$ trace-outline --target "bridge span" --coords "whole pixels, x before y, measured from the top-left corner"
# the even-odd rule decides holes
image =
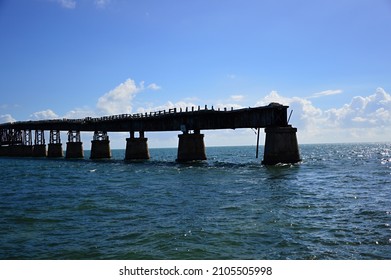
[[[130,137],[126,139],[126,145],[125,160],[145,160],[150,158],[145,132],[162,131],[182,131],[179,135],[177,161],[206,160],[203,130],[231,129],[244,128],[265,128],[266,136],[263,164],[290,163],[300,162],[300,158],[296,135],[297,129],[290,126],[287,120],[287,107],[277,103],[272,103],[267,106],[239,109],[215,109],[201,106],[182,109],[173,109],[148,113],[115,115],[96,118],[88,117],[81,119],[59,119],[35,121],[22,121],[0,124],[0,156],[35,157],[64,157],[61,140],[60,132],[65,130],[68,134],[68,140],[66,144],[65,158],[84,158],[84,153],[80,133],[84,131],[94,131],[93,139],[91,143],[91,159],[111,158],[111,153],[108,132],[129,132]],[[46,150],[45,131],[49,131],[50,141]]]

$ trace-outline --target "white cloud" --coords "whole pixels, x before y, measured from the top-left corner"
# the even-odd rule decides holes
[[[390,115],[391,105],[391,97],[383,88],[378,88],[374,94],[366,97],[358,96],[354,97],[350,103],[345,105],[340,108],[334,108],[324,111],[328,119],[332,120],[334,124],[344,128],[356,127],[359,128],[373,128],[374,125],[378,127],[391,125],[391,119]]]
[[[58,118],[60,117],[50,109],[47,109],[47,110],[36,112],[30,115],[31,118],[35,120],[55,119]]]
[[[72,9],[76,8],[76,1],[74,0],[57,0],[57,1],[63,8]]]
[[[7,123],[17,121],[9,114],[3,114],[5,115],[0,115],[0,123]]]
[[[192,108],[193,106],[194,110],[198,110],[198,105],[195,104],[191,102],[181,101],[174,103],[170,101],[169,101],[165,103],[166,104],[155,106],[150,106],[146,108],[143,107],[139,107],[137,110],[138,113],[155,112],[167,110],[165,111],[176,108],[178,110],[182,109],[184,112],[186,109],[186,107],[189,111],[193,109]]]
[[[391,97],[383,88],[378,88],[374,94],[367,96],[357,96],[353,98],[349,104],[346,104],[339,108],[332,108],[325,110],[318,108],[310,101],[304,98],[296,97],[287,98],[280,95],[275,91],[266,96],[255,105],[260,106],[267,105],[272,102],[277,102],[291,107],[287,110],[293,110],[293,114],[290,122],[293,126],[298,128],[298,134],[306,143],[327,142],[371,141],[381,141],[391,138]]]
[[[66,113],[63,117],[63,118],[72,119],[78,119],[88,117],[97,117],[97,115],[95,111],[87,107],[82,107],[84,108],[76,108]]]
[[[150,84],[149,84],[147,88],[153,90],[160,90],[161,88],[161,87],[154,83]]]
[[[97,104],[97,108],[101,113],[110,115],[130,113],[132,112],[132,101],[136,94],[143,90],[144,86],[142,81],[138,87],[132,79],[128,79],[123,83],[122,83],[115,88],[99,98]]]
[[[216,109],[224,110],[226,108],[227,110],[231,110],[232,108],[234,109],[238,109],[243,108],[243,106],[239,104],[233,103],[225,103],[219,102],[219,104],[218,102],[214,108],[214,109],[218,110]]]
[[[326,90],[321,92],[315,93],[310,97],[315,98],[316,98],[324,96],[328,96],[332,95],[341,94],[343,91],[340,89],[336,89],[338,90]]]

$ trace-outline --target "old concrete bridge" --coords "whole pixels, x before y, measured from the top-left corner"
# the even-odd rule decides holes
[[[65,158],[84,158],[83,144],[80,135],[81,131],[93,131],[94,135],[91,144],[91,159],[111,158],[111,153],[108,132],[129,132],[131,137],[127,138],[125,160],[150,159],[145,132],[160,131],[180,131],[177,157],[177,161],[206,160],[203,130],[247,128],[265,128],[266,136],[263,163],[272,165],[278,163],[295,163],[300,161],[299,150],[296,135],[297,129],[288,125],[287,116],[287,106],[272,103],[267,106],[234,110],[207,108],[193,107],[182,110],[172,109],[165,111],[141,114],[126,114],[94,118],[89,117],[82,119],[60,119],[36,121],[24,121],[0,124],[0,156],[31,157],[64,157],[60,135],[60,131],[66,131],[68,135]],[[48,149],[46,149],[45,138],[45,131],[50,131]]]

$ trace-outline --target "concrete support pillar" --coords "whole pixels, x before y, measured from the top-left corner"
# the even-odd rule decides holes
[[[206,160],[206,155],[204,141],[204,134],[200,134],[198,130],[193,134],[189,134],[185,133],[180,135],[178,135],[179,139],[177,159],[178,162],[181,162],[197,160]]]
[[[16,145],[14,146],[13,147],[14,153],[17,153],[13,155],[15,156],[24,157],[29,157],[33,156],[33,146],[31,145]]]
[[[10,146],[5,146],[1,147],[1,150],[0,155],[4,156],[15,157],[31,157],[33,154],[33,146],[31,145],[8,145]]]
[[[265,141],[264,154],[264,158],[261,164],[270,165],[274,165],[278,163],[296,163],[301,161],[300,157],[298,144],[296,135],[297,129],[290,126],[285,127],[270,127],[265,129],[266,137]]]
[[[83,158],[84,158],[83,142],[67,142],[66,153],[65,157],[68,159]]]
[[[46,147],[45,143],[44,130],[36,130],[35,133],[35,139],[33,148],[32,152],[32,156],[35,157],[46,157],[47,155]]]
[[[8,156],[8,146],[0,146],[0,156]]]
[[[54,158],[63,157],[64,155],[61,143],[49,143],[48,146],[48,150],[47,157]]]
[[[147,138],[144,137],[144,132],[142,131],[139,138],[135,138],[134,136],[134,132],[130,132],[130,138],[126,138],[127,143],[126,145],[125,160],[146,160],[150,158],[148,147]]]
[[[91,142],[91,152],[90,159],[102,159],[111,158],[111,154],[109,136],[108,138],[107,132],[95,131],[93,139]]]
[[[47,156],[46,145],[44,144],[36,144],[38,145],[34,145],[32,151],[32,156],[35,157],[45,157]]]
[[[60,131],[58,130],[51,130],[50,133],[50,141],[48,147],[48,152],[47,156],[51,158],[62,157],[64,156],[61,142],[60,135]]]
[[[66,153],[65,157],[68,159],[80,158],[84,158],[84,156],[83,143],[81,142],[80,131],[69,131],[68,134],[68,140],[66,149]]]

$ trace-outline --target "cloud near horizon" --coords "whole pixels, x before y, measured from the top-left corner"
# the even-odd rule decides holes
[[[0,123],[7,123],[17,121],[9,114],[3,114],[5,115],[0,115]]]
[[[278,102],[282,104],[290,106],[289,110],[294,110],[290,122],[293,126],[298,128],[298,133],[308,143],[359,141],[389,141],[391,134],[391,95],[387,93],[384,89],[379,87],[373,94],[365,97],[359,96],[354,97],[350,103],[346,104],[339,108],[332,108],[325,110],[318,108],[310,101],[304,98],[296,97],[284,97],[274,91],[257,102],[256,106],[261,106],[266,105],[272,102]]]
[[[53,111],[54,110],[49,109],[41,111],[37,112],[36,112],[30,115],[30,118],[32,118],[32,120],[39,120],[52,119],[56,119],[60,117]]]

